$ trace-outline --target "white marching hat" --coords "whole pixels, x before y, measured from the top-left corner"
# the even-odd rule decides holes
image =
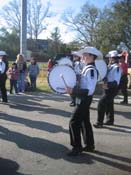
[[[0,56],[2,56],[7,55],[5,51],[0,51]]]
[[[118,57],[119,55],[117,51],[118,50],[111,50],[113,51],[109,51],[107,55],[105,57],[109,58]]]
[[[72,55],[80,57],[82,57],[82,54],[78,51],[72,51]]]
[[[103,59],[103,55],[97,48],[89,46],[86,47],[78,52],[82,53],[81,54],[87,53],[92,54],[98,57],[96,58],[99,59]]]

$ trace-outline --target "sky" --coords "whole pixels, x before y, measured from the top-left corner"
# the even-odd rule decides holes
[[[67,9],[73,9],[75,13],[78,13],[80,11],[80,7],[84,5],[87,1],[91,4],[93,4],[97,7],[100,8],[104,8],[104,6],[109,6],[111,3],[112,2],[116,0],[40,0],[44,3],[47,3],[45,2],[49,1],[51,5],[50,10],[50,11],[55,13],[55,16],[48,19],[48,22],[49,24],[47,28],[47,31],[45,31],[41,34],[40,34],[39,38],[44,39],[49,38],[51,33],[55,27],[59,27],[61,35],[61,38],[63,42],[67,43],[71,41],[75,38],[75,32],[70,31],[62,22],[62,20],[60,19],[63,12]],[[0,9],[10,1],[13,1],[11,0],[0,0]]]

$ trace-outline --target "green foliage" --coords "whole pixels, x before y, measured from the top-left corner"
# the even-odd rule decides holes
[[[19,37],[15,31],[12,31],[10,34],[6,29],[2,28],[0,31],[1,34],[0,39],[0,48],[1,50],[5,50],[8,54],[10,58],[11,59],[15,60],[16,58],[16,56],[19,52],[19,41],[20,43]]]

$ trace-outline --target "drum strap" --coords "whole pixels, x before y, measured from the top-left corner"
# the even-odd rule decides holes
[[[92,65],[89,66],[82,71],[81,74],[83,74],[89,69],[93,70],[91,72],[91,76],[94,77],[94,74],[93,69],[95,69],[97,73],[97,78],[98,80],[99,73],[96,67]]]

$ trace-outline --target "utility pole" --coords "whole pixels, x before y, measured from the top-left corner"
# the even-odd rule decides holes
[[[21,23],[20,38],[20,54],[24,55],[24,56],[26,60],[27,54],[27,0],[21,0]]]

